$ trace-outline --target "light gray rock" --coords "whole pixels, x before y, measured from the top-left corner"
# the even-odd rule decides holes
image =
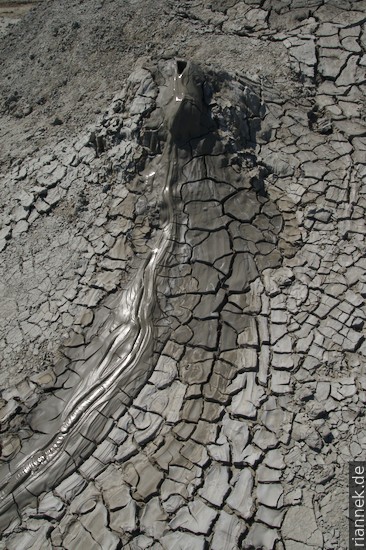
[[[257,495],[258,501],[262,504],[271,508],[281,508],[283,505],[283,489],[281,485],[277,483],[273,483],[269,484],[265,483],[258,483],[257,488]]]
[[[315,43],[313,39],[307,40],[295,39],[291,38],[284,41],[284,44],[290,48],[290,54],[296,61],[298,65],[297,66],[298,71],[304,74],[309,77],[314,77],[314,67],[317,62],[315,47]],[[288,42],[289,44],[285,43]]]
[[[50,529],[50,524],[46,522],[39,522],[37,526],[33,526],[33,529],[26,532],[21,533],[13,535],[7,540],[6,544],[6,548],[10,550],[17,550],[20,548],[28,548],[32,550],[51,550],[52,547],[51,542],[48,538],[47,535]]]
[[[98,503],[92,512],[80,517],[80,522],[86,531],[90,533],[94,540],[101,548],[105,548],[109,550],[116,550],[119,543],[119,537],[108,528],[108,520],[107,511],[102,502],[98,502]]]
[[[27,209],[22,206],[19,206],[15,207],[11,214],[12,218],[12,219],[14,222],[18,222],[27,218],[28,214],[28,213]]]
[[[133,461],[138,477],[138,482],[136,485],[136,491],[140,498],[144,500],[148,500],[151,495],[156,494],[161,483],[163,479],[163,473],[154,466],[146,459],[137,459]]]
[[[168,497],[163,503],[162,501],[162,507],[167,514],[173,514],[183,507],[186,502],[186,500],[182,497],[178,495],[173,494]]]
[[[17,401],[13,398],[12,398],[7,401],[8,402],[4,401],[0,409],[0,421],[1,423],[5,423],[9,421],[16,413],[16,412],[20,410],[20,406],[18,401]]]
[[[272,371],[271,385],[272,391],[276,394],[282,394],[291,393],[291,377],[290,373],[283,371]]]
[[[63,547],[68,550],[71,550],[76,547],[85,550],[89,549],[97,550],[99,545],[93,538],[89,531],[85,530],[79,521],[76,521],[69,526],[62,541]]]
[[[160,540],[160,542],[164,550],[170,550],[173,548],[177,550],[204,550],[205,545],[205,541],[204,537],[192,535],[192,534],[184,532],[177,531],[175,532],[169,532],[163,536]]]
[[[170,522],[170,527],[173,529],[181,528],[195,534],[207,534],[209,531],[211,526],[217,515],[216,511],[209,507],[201,500],[195,499],[176,513],[176,517]]]
[[[50,518],[59,519],[62,515],[65,504],[59,498],[54,496],[52,493],[47,493],[44,497],[39,499],[38,509],[38,513],[43,516],[52,517]]]
[[[160,493],[161,497],[164,501],[169,499],[172,495],[178,495],[184,498],[188,498],[188,492],[187,488],[185,484],[168,478],[164,480],[160,488]]]
[[[139,535],[136,537],[129,543],[128,548],[132,550],[144,550],[148,548],[156,548],[156,550],[161,550],[162,546],[159,544],[154,544],[154,540],[150,537],[148,537],[144,535]]]
[[[228,468],[216,463],[214,463],[209,469],[205,477],[205,481],[203,487],[199,490],[198,494],[209,503],[217,507],[221,507],[224,501],[224,499],[230,489],[229,480],[229,473]]]
[[[245,423],[237,420],[231,420],[229,416],[225,416],[223,420],[223,435],[225,435],[230,443],[231,450],[232,454],[232,459],[235,464],[243,464],[243,454],[248,443],[249,436],[249,432],[248,427]]]
[[[248,534],[245,539],[246,544],[254,546],[254,548],[261,548],[264,550],[273,550],[275,546],[275,542],[279,539],[279,535],[277,531],[268,527],[261,523],[254,523],[251,527]]]
[[[105,471],[96,478],[96,485],[101,487],[104,501],[110,512],[123,508],[129,504],[131,499],[129,488],[125,482],[121,471],[111,464]]]
[[[223,218],[222,206],[219,202],[209,201],[202,202],[200,201],[192,201],[187,204],[184,209],[188,216],[188,225],[189,229],[203,229],[206,231],[211,231],[219,229],[221,227],[225,226],[225,218]],[[207,248],[203,247],[202,251],[209,253]],[[217,233],[217,235],[220,239],[221,232]],[[211,242],[213,243],[215,239],[211,238]],[[219,245],[217,250],[222,250]]]
[[[234,258],[234,262],[232,270],[232,274],[227,283],[231,290],[235,292],[242,292],[249,288],[250,283],[256,280],[258,276],[258,270],[255,264],[251,255],[244,253],[238,252]]]
[[[258,482],[267,483],[272,483],[280,481],[281,477],[281,472],[282,471],[271,468],[268,467],[263,464],[258,465],[257,474],[257,478]]]
[[[11,226],[9,225],[4,225],[0,231],[0,240],[5,240],[10,238],[11,234]]]
[[[255,508],[253,491],[254,481],[253,474],[250,468],[244,468],[241,472],[232,492],[229,496],[226,502],[231,508],[235,512],[245,519],[249,519],[253,516]]]
[[[212,550],[230,550],[237,547],[239,537],[246,531],[246,527],[244,523],[234,515],[228,514],[226,511],[222,510],[218,519],[214,527],[214,534],[211,543]]]
[[[166,524],[168,516],[161,506],[158,497],[154,497],[146,503],[143,509],[140,520],[140,527],[143,532],[147,535],[159,540],[164,532],[166,528]]]
[[[169,386],[173,380],[177,377],[177,363],[175,359],[171,357],[165,355],[161,355],[156,366],[152,375],[150,378],[150,382],[160,389]]]
[[[229,411],[235,416],[241,416],[245,418],[256,418],[258,409],[265,397],[265,392],[262,386],[256,385],[256,373],[252,372],[247,372],[245,378],[244,389],[234,396]]]
[[[205,446],[197,443],[191,440],[183,445],[180,452],[183,457],[192,463],[198,466],[203,467],[209,462],[208,454]]]
[[[267,28],[266,19],[266,11],[259,8],[250,8],[245,4],[238,4],[227,11],[228,20],[223,23],[223,28],[225,32],[238,34],[240,36],[246,35],[249,32],[255,30],[262,30]]]
[[[280,510],[274,509],[261,505],[257,509],[256,519],[268,526],[272,528],[279,528],[281,527],[286,510],[284,509]]]
[[[63,481],[58,486],[55,490],[55,495],[61,497],[61,499],[71,502],[75,497],[77,495],[84,489],[87,484],[86,480],[78,474],[74,473]]]
[[[261,449],[264,450],[273,449],[277,446],[278,442],[277,438],[274,434],[263,427],[260,427],[255,433],[253,439],[253,443]]]
[[[271,468],[283,470],[285,466],[285,462],[283,456],[280,451],[279,449],[272,449],[274,450],[269,450],[266,454],[264,460],[264,464]]]
[[[208,445],[207,450],[210,457],[219,462],[226,463],[230,463],[230,446],[228,438],[222,432],[218,438],[215,445]]]
[[[135,502],[131,500],[128,505],[123,508],[116,511],[112,511],[110,514],[110,518],[109,525],[112,530],[117,533],[121,535],[125,533],[131,533],[136,529],[137,523],[136,515],[137,511]]]
[[[14,226],[12,232],[12,236],[15,237],[16,237],[26,232],[27,232],[29,225],[27,221],[23,219],[23,220],[18,221]]]
[[[218,427],[214,424],[207,422],[203,420],[199,420],[197,426],[194,430],[191,436],[192,440],[196,441],[205,445],[216,442],[217,437]]]
[[[287,513],[283,524],[282,531],[285,540],[294,541],[305,545],[322,547],[323,543],[323,537],[317,525],[313,509],[306,506],[294,506],[289,509]]]
[[[292,427],[293,414],[280,408],[274,396],[270,396],[264,405],[261,415],[261,420],[263,424],[267,429],[276,434],[279,440],[286,444]]]
[[[271,170],[275,174],[282,177],[291,176],[294,174],[294,168],[290,162],[289,163],[286,155],[277,153],[271,153],[266,156],[265,163]]]

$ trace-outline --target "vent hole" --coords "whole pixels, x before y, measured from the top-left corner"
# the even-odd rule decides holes
[[[177,68],[178,74],[180,77],[183,73],[183,72],[187,65],[187,62],[182,60],[178,60],[177,63]]]

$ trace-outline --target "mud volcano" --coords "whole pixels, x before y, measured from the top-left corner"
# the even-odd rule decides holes
[[[0,231],[2,311],[1,318],[1,398],[0,549],[39,548],[90,549],[290,550],[347,549],[348,540],[348,462],[365,460],[364,409],[366,388],[364,326],[365,315],[364,190],[366,127],[363,120],[365,68],[365,3],[279,2],[196,2],[177,6],[167,2],[125,2],[125,12],[116,0],[108,2],[71,3],[66,14],[54,2],[42,3],[2,37],[1,50],[5,77],[1,87],[4,148],[0,159],[4,176]],[[41,60],[31,71],[24,60],[26,34],[32,63]],[[114,72],[118,91],[112,95],[100,90],[113,81]],[[44,94],[40,97],[34,74],[44,79]],[[44,72],[59,58],[59,75]],[[44,18],[44,42],[34,28]],[[82,84],[84,91],[77,101],[73,94]],[[117,72],[117,53],[126,65]],[[69,51],[69,68],[60,54]],[[119,24],[125,33],[116,40]]]

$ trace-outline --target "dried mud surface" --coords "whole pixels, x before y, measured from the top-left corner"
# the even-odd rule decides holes
[[[107,1],[67,2],[67,11],[56,1],[42,2],[6,31],[0,41],[1,83],[0,290],[3,302],[0,316],[1,548],[180,549],[346,550],[348,546],[348,462],[365,459],[364,409],[366,400],[365,285],[365,102],[366,60],[365,2],[267,1],[158,2]]]

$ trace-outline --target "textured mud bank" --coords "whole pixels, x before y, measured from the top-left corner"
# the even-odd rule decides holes
[[[202,76],[195,66],[183,60],[176,60],[161,66],[162,72],[155,75],[155,79],[162,79],[164,83],[159,91],[153,88],[154,81],[146,70],[139,75],[145,77],[142,96],[157,95],[156,103],[164,118],[155,128],[153,119],[149,121],[149,140],[165,130],[162,154],[152,164],[147,161],[145,169],[149,178],[157,178],[161,187],[161,218],[156,238],[149,247],[153,246],[144,259],[126,288],[116,293],[107,323],[109,334],[104,333],[99,335],[102,346],[94,351],[82,367],[83,375],[79,384],[69,392],[68,399],[64,398],[64,409],[57,414],[59,397],[53,396],[42,403],[41,412],[35,408],[33,426],[36,433],[48,433],[50,438],[44,446],[41,438],[34,437],[28,444],[27,455],[16,465],[12,465],[10,473],[2,480],[1,495],[3,502],[3,512],[10,508],[9,516],[2,515],[4,524],[9,524],[16,494],[18,507],[24,507],[32,496],[37,496],[48,487],[57,484],[75,468],[86,453],[91,454],[96,445],[81,433],[93,423],[93,439],[98,439],[110,414],[121,407],[121,391],[126,405],[141,391],[152,370],[153,331],[154,313],[157,304],[156,283],[158,270],[166,261],[175,239],[176,229],[172,195],[176,190],[185,163],[180,158],[184,150],[184,160],[191,141],[207,135],[213,127],[203,95]],[[140,116],[146,112],[146,104],[142,101],[135,110]],[[97,414],[105,418],[105,422],[94,423],[90,418]],[[104,149],[106,145],[103,136],[99,135],[98,144]],[[67,345],[79,347],[80,343],[76,337]]]
[[[3,115],[5,147],[1,155],[4,177],[0,235],[2,311],[1,487],[1,548],[218,549],[306,550],[347,548],[348,461],[365,459],[364,411],[365,397],[365,170],[366,128],[363,117],[365,86],[365,4],[307,3],[198,2],[180,5],[155,4],[156,32],[148,41],[140,11],[153,9],[149,2],[127,5],[118,23],[124,27],[124,70],[130,74],[114,97],[87,98],[107,70],[94,65],[94,82],[75,72],[72,82],[85,82],[85,95],[75,119],[66,118],[50,72],[46,102],[37,104],[31,75],[16,76],[5,63]],[[41,13],[55,37],[47,40],[50,56],[74,43],[64,18],[52,1],[18,25],[19,39]],[[82,57],[94,11],[106,18],[119,2],[91,3],[86,13],[81,3],[73,2],[68,16],[78,23],[79,57],[69,59],[71,69]],[[95,33],[95,45],[113,38],[117,24],[111,19],[103,37]],[[110,80],[115,67],[112,52],[106,61]],[[141,20],[139,50],[132,27]],[[21,47],[14,47],[14,68],[20,60]],[[63,99],[70,105],[70,91],[65,83]],[[33,35],[30,47],[39,55],[37,39]],[[1,53],[10,51],[11,34]],[[17,81],[18,94],[8,95]],[[92,112],[96,105],[104,105],[101,113]]]

